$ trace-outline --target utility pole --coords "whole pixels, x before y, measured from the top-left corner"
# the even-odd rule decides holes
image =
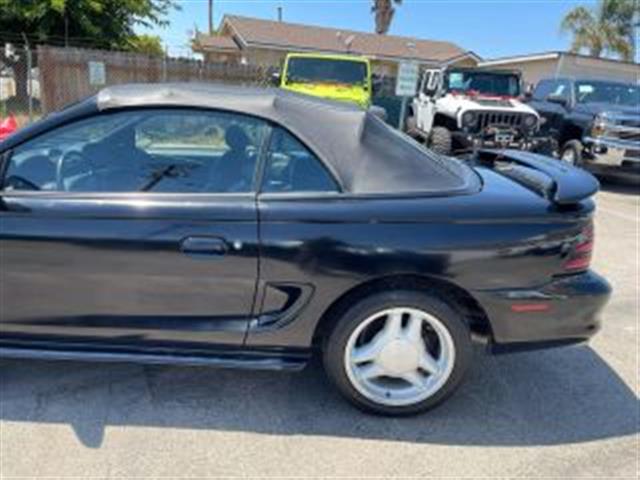
[[[283,20],[283,8],[281,5],[277,7],[277,14],[278,22],[282,22]]]
[[[208,9],[209,29],[209,35],[213,35],[214,31],[213,20],[213,0],[208,0]]]

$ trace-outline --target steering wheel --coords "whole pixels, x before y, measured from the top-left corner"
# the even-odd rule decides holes
[[[67,189],[63,181],[68,177],[67,171],[70,164],[74,165],[87,165],[86,170],[82,169],[84,173],[94,176],[95,174],[93,163],[84,155],[78,151],[69,151],[58,158],[56,169],[56,187],[58,191],[66,191]]]

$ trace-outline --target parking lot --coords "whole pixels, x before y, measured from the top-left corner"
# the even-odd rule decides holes
[[[292,374],[113,364],[56,363],[6,360],[0,363],[0,478],[35,477],[124,478],[256,476],[321,477],[548,477],[597,477],[638,478],[640,407],[638,400],[639,350],[638,324],[640,197],[627,188],[607,186],[598,196],[597,239],[594,267],[613,283],[614,295],[604,314],[604,327],[589,346],[491,357],[479,350],[467,381],[453,398],[431,413],[411,418],[381,418],[365,415],[346,404],[327,383],[319,366],[314,364],[301,373]]]

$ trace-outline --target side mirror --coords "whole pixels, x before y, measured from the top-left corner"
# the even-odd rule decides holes
[[[271,84],[276,87],[279,87],[281,83],[281,73],[278,71],[271,73]]]
[[[568,103],[567,99],[565,97],[558,95],[553,95],[553,94],[548,96],[546,100],[551,103],[553,103],[566,107]]]

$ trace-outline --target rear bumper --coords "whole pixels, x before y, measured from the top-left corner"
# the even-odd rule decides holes
[[[589,271],[582,274],[560,277],[537,289],[498,290],[474,292],[477,299],[484,308],[490,320],[492,331],[492,347],[496,347],[500,350],[519,350],[562,345],[586,341],[600,329],[600,313],[610,297],[611,287],[605,279],[593,272]]]

